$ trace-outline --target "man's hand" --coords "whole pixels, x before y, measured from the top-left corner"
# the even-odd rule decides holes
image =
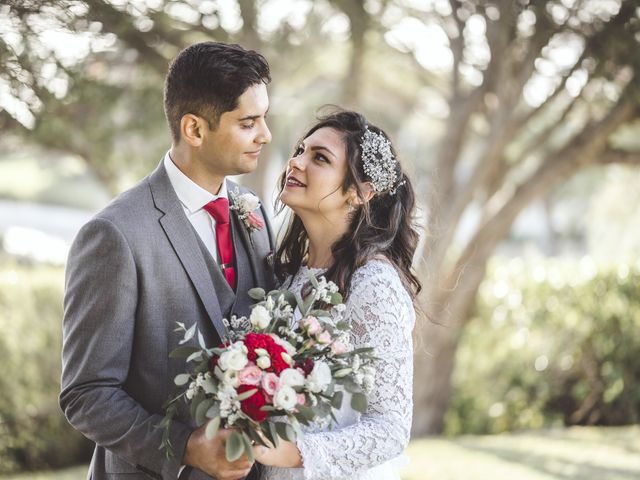
[[[303,463],[300,452],[296,444],[291,442],[285,441],[281,439],[277,448],[273,447],[270,448],[262,446],[254,446],[254,454],[256,461],[264,465],[288,468],[294,468],[301,467]]]
[[[249,461],[248,457],[244,454],[237,460],[233,462],[227,462],[225,452],[225,441],[233,430],[219,429],[215,436],[211,439],[207,439],[205,433],[206,424],[193,432],[189,438],[182,463],[198,469],[204,472],[218,480],[238,480],[242,479],[248,475],[254,462]]]

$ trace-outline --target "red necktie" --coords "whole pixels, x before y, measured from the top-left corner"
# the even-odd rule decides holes
[[[222,264],[222,269],[225,277],[232,289],[235,289],[235,274],[233,250],[233,246],[231,236],[229,218],[229,201],[225,198],[219,198],[211,202],[202,207],[215,219],[216,225],[216,240],[218,251]]]

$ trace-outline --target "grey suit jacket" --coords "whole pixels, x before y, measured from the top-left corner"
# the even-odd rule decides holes
[[[266,258],[274,249],[272,230],[264,211],[259,211],[266,227],[250,234],[232,211],[231,216],[237,274],[237,296],[225,281],[220,269],[206,250],[186,216],[161,162],[156,170],[135,187],[119,196],[80,230],[71,248],[67,266],[64,304],[61,408],[71,424],[96,444],[89,474],[95,480],[119,478],[136,479],[176,479],[188,437],[195,428],[186,411],[179,413],[170,434],[175,456],[169,459],[160,449],[162,431],[157,427],[163,415],[162,405],[175,390],[173,378],[185,369],[184,359],[169,359],[169,353],[178,346],[180,335],[174,331],[178,320],[188,326],[196,324],[208,343],[217,345],[224,332],[222,318],[233,313],[246,315],[252,302],[246,291],[256,285],[271,289],[275,282]],[[189,478],[209,478],[204,473],[193,470]],[[233,190],[238,186],[228,181],[228,188]]]

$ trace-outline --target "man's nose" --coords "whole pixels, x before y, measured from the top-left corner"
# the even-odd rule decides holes
[[[272,138],[271,132],[270,131],[266,123],[267,122],[263,122],[261,129],[257,137],[256,138],[256,143],[263,144],[267,144],[271,142]]]

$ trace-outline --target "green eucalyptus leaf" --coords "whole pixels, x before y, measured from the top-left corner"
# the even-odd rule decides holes
[[[250,462],[253,462],[255,458],[253,453],[253,449],[251,444],[251,440],[248,435],[244,432],[243,433],[242,431],[241,436],[244,446],[244,451],[245,451]]]
[[[189,374],[183,373],[184,374],[179,374],[175,377],[174,382],[177,386],[182,386],[186,384],[190,381],[191,378]]]
[[[337,391],[339,392],[335,392],[335,393],[331,399],[331,405],[336,409],[340,409],[341,407],[344,395],[342,391]]]
[[[227,437],[225,450],[226,456],[227,461],[232,462],[238,459],[242,456],[245,447],[243,442],[242,435],[236,431],[234,431]]]
[[[248,390],[237,396],[237,400],[240,401],[246,400],[256,393],[258,390],[257,388],[253,388],[255,389]]]
[[[366,413],[368,406],[367,396],[362,393],[353,393],[351,401],[351,407],[355,410],[361,413]]]
[[[265,299],[265,290],[261,288],[257,287],[259,288],[253,288],[248,291],[248,295],[254,300],[259,301],[261,301]]]
[[[276,422],[275,427],[277,432],[280,437],[290,442],[295,442],[295,432],[293,428],[289,424],[282,422]]]
[[[170,358],[180,358],[187,357],[194,353],[199,351],[200,349],[196,347],[184,345],[178,347],[172,351],[169,355]]]
[[[221,420],[220,416],[216,416],[208,422],[205,428],[205,434],[206,438],[210,440],[211,439],[215,436],[220,426]]]
[[[208,419],[206,414],[209,409],[214,402],[214,401],[210,399],[206,399],[201,401],[196,409],[195,416],[194,420],[195,420],[198,427],[202,426]]]

